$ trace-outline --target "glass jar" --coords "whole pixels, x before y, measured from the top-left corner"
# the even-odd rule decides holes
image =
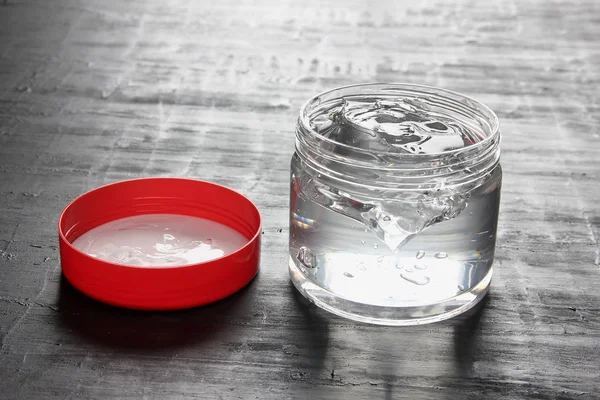
[[[410,325],[439,321],[460,314],[477,304],[487,293],[492,276],[502,172],[499,162],[500,131],[497,117],[488,107],[463,95],[436,88],[406,84],[364,84],[333,89],[310,99],[301,109],[296,131],[296,149],[291,162],[289,269],[292,282],[302,294],[321,308],[350,319],[382,325]]]

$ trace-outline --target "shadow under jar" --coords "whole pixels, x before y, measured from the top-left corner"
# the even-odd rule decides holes
[[[488,107],[466,96],[436,88],[406,84],[365,84],[334,89],[312,98],[301,109],[296,131],[296,149],[291,165],[289,269],[292,282],[303,295],[323,309],[350,319],[382,325],[412,325],[440,321],[467,311],[485,296],[491,282],[501,186],[500,135],[497,117]]]

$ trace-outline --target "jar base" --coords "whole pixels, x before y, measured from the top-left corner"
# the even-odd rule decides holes
[[[493,267],[477,285],[459,295],[444,300],[436,303],[424,305],[416,305],[410,304],[391,307],[387,306],[373,305],[356,302],[339,296],[317,285],[308,279],[290,257],[289,264],[290,278],[297,290],[307,299],[319,307],[334,314],[352,320],[376,325],[397,326],[421,325],[445,320],[464,313],[479,303],[485,296],[489,289],[493,273]]]

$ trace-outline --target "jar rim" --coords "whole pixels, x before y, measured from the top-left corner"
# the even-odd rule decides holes
[[[365,150],[343,143],[338,142],[320,134],[311,127],[308,110],[311,104],[322,97],[337,91],[362,88],[380,88],[384,94],[385,88],[408,91],[412,91],[416,94],[435,96],[453,101],[457,103],[461,102],[470,109],[477,112],[483,117],[490,128],[489,134],[483,139],[465,147],[438,152],[422,154],[402,153],[395,151],[384,151],[378,150],[377,154],[385,156],[397,156],[401,153],[402,157],[413,158],[439,156],[445,156],[459,153],[465,151],[477,151],[477,149],[485,147],[492,141],[496,139],[500,134],[498,117],[490,107],[478,100],[458,92],[433,86],[408,83],[376,82],[372,83],[361,83],[337,87],[326,90],[312,97],[305,102],[300,109],[299,115],[298,119],[304,130],[317,139],[332,144],[353,150]]]

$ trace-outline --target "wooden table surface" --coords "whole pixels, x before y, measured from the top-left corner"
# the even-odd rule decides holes
[[[213,1],[0,0],[0,399],[131,397],[142,398],[421,398],[428,399],[487,398],[600,398],[600,39],[600,1],[429,1],[423,2],[334,0]],[[338,318],[306,303],[289,282],[287,268],[289,161],[294,150],[294,118],[305,99],[330,87],[372,81],[408,82],[439,86],[471,95],[491,106],[502,120],[504,181],[494,281],[483,306],[465,316],[437,324],[403,328],[370,326]],[[264,224],[261,272],[244,291],[215,304],[179,312],[137,312],[105,306],[80,294],[62,277],[57,246],[57,218],[68,202],[85,191],[118,180],[153,176],[189,177],[212,181],[244,193],[259,206]]]

